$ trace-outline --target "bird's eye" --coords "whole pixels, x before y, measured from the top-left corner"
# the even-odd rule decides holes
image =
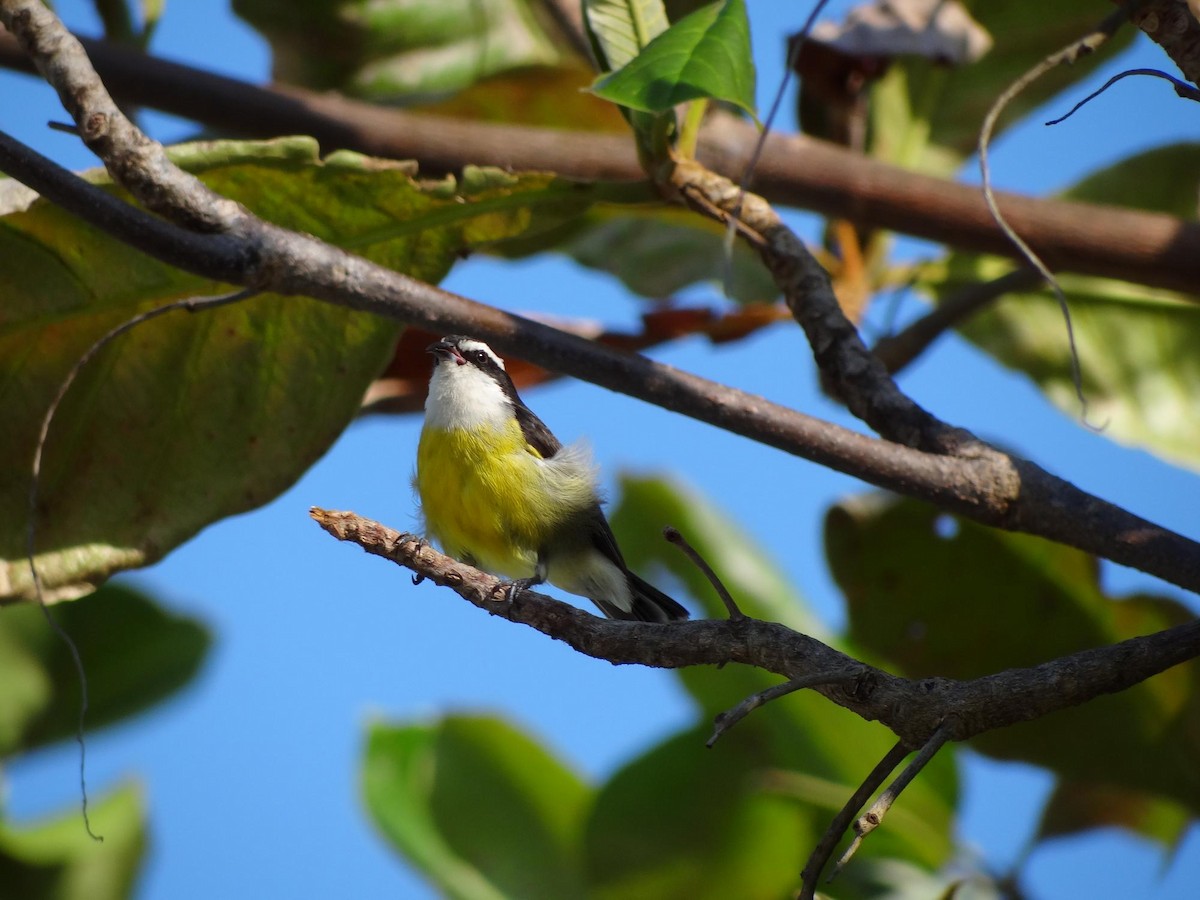
[[[484,362],[487,360],[487,355],[484,351],[480,350],[476,350],[472,355],[477,361]]]

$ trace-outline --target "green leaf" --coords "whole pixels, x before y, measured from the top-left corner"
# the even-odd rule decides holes
[[[662,540],[661,529],[667,523],[677,528],[714,569],[745,614],[781,623],[855,654],[855,648],[834,641],[814,619],[780,570],[726,514],[691,492],[663,480],[622,477],[622,499],[612,517],[613,526],[631,567],[654,580],[655,569],[666,569],[698,599],[709,616],[724,617],[724,608],[703,575],[674,547]],[[823,824],[844,802],[896,741],[893,734],[883,726],[865,721],[814,692],[803,691],[770,703],[736,727],[756,733],[773,770],[772,789],[810,807]],[[864,848],[864,854],[909,859],[929,868],[942,864],[952,851],[951,829],[957,794],[954,754],[943,751],[905,792],[901,805],[904,827],[880,828]],[[718,669],[694,666],[677,673],[708,721],[749,696],[780,682],[777,676],[747,666],[731,665]]]
[[[534,3],[524,0],[442,0],[436,3],[415,3],[410,0],[304,0],[234,0],[234,11],[267,37],[274,52],[273,66],[275,79],[322,90],[333,90],[380,102],[412,101],[454,93],[491,76],[531,66],[554,66],[561,61],[560,53],[539,23]]]
[[[78,809],[73,809],[53,820],[28,827],[0,822],[0,883],[3,896],[28,900],[124,900],[132,895],[136,878],[146,844],[145,810],[140,791],[135,786],[126,786],[93,803],[89,812],[94,831],[105,839],[102,843],[93,840],[85,831]]]
[[[485,717],[449,716],[432,725],[372,725],[363,766],[363,791],[373,819],[388,840],[446,896],[474,900],[542,896],[568,899],[584,895],[578,850],[584,815],[591,796],[587,786],[542,746],[501,719]]]
[[[1115,601],[1100,591],[1095,560],[1079,551],[1029,536],[999,531],[949,517],[917,502],[867,494],[831,508],[826,521],[826,545],[833,572],[848,601],[852,636],[861,646],[886,659],[908,677],[938,676],[967,679],[1044,662],[1087,648],[1101,646],[1191,620],[1191,614],[1181,604],[1159,597],[1135,596]],[[1200,808],[1200,773],[1193,764],[1200,752],[1200,667],[1194,663],[1178,666],[1128,690],[1035,720],[973,738],[971,746],[992,756],[1042,765],[1073,781],[1148,793],[1185,805],[1193,816]]]
[[[611,72],[623,67],[637,56],[651,41],[668,28],[667,12],[662,0],[583,0],[584,22],[603,72]]]
[[[810,813],[763,785],[764,765],[749,732],[732,731],[712,750],[705,749],[705,731],[692,730],[670,739],[618,771],[599,793],[587,830],[589,881],[595,898],[659,897],[781,899],[795,889],[805,856],[820,832]]]
[[[1194,469],[1200,468],[1200,420],[1192,414],[1200,388],[1200,366],[1194,349],[1200,344],[1200,306],[1193,297],[1113,280],[1064,273],[1058,276],[1070,306],[1090,420],[1105,424],[1104,434],[1122,443],[1142,447],[1162,457]],[[967,338],[1006,365],[1032,378],[1051,402],[1075,418],[1079,416],[1065,327],[1056,299],[1045,289],[1007,295],[960,328]],[[1090,176],[1066,194],[1072,199],[1137,206],[1192,218],[1200,182],[1200,144],[1187,144],[1160,148],[1129,158]],[[919,271],[918,284],[940,300],[974,284],[1009,272],[1013,264],[990,257],[956,254]]]
[[[121,585],[107,585],[84,599],[55,608],[54,618],[76,644],[88,678],[89,706],[86,723],[89,731],[134,715],[178,691],[195,676],[208,650],[210,638],[206,629],[194,620],[168,612],[142,593]],[[29,604],[5,610],[0,616],[0,756],[25,751],[75,735],[80,700],[78,678],[68,646],[48,627],[41,609]]]
[[[0,713],[0,758],[10,755],[21,747],[23,739],[32,724],[50,706],[55,687],[37,650],[22,632],[24,630],[17,614],[27,615],[19,609],[9,609],[0,614]],[[30,607],[27,612],[38,612]]]
[[[653,113],[665,113],[681,102],[702,98],[710,98],[730,102],[754,114],[755,76],[744,0],[725,0],[702,8],[674,24],[645,47],[642,52],[620,69],[598,79],[592,90],[600,96],[630,109]]]
[[[1187,220],[1195,219],[1197,212],[1197,192],[1200,188],[1200,143],[1186,142],[1157,147],[1134,155],[1094,172],[1062,194],[1066,199],[1134,208],[1171,214]]]
[[[173,313],[136,328],[101,352],[76,379],[50,430],[43,466],[37,538],[39,569],[53,596],[77,596],[114,571],[152,562],[214,520],[261,505],[276,496],[322,455],[355,415],[368,385],[390,359],[400,327],[396,323],[304,298],[262,294],[242,303],[199,314]],[[589,204],[589,191],[540,175],[518,177],[492,170],[470,170],[464,190],[452,179],[431,185],[413,181],[412,167],[341,152],[321,162],[311,139],[290,139],[276,142],[198,144],[176,150],[176,157],[213,187],[271,221],[317,235],[426,282],[437,282],[464,252],[519,234],[544,220],[560,222]],[[24,555],[28,473],[41,418],[70,368],[99,336],[133,316],[174,300],[230,290],[153,260],[46,203],[40,203],[0,218],[0,258],[21,259],[23,265],[0,267],[0,293],[5,299],[0,341],[0,464],[14,476],[0,481],[0,507],[12,512],[0,525],[0,595],[28,597],[31,583]]]

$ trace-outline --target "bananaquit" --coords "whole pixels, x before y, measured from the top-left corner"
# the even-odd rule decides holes
[[[565,447],[520,399],[502,361],[485,343],[462,336],[448,336],[428,347],[435,360],[419,443],[416,482],[427,532],[447,554],[469,564],[512,579],[520,589],[546,582],[591,600],[607,617],[663,623],[688,618],[686,609],[628,569],[600,507],[595,467],[585,446],[578,443]]]

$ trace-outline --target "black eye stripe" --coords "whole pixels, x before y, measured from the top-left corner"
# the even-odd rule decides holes
[[[493,356],[483,349],[473,349],[465,352],[464,356],[474,362],[482,369],[489,371],[499,371],[500,369]]]

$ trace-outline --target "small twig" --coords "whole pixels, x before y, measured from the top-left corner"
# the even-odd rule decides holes
[[[743,191],[747,190],[761,157],[795,68],[795,64],[801,50],[818,17],[829,0],[819,0],[813,7],[800,31],[793,38],[785,64],[784,72],[758,138],[738,184]]]
[[[1070,355],[1072,380],[1081,409],[1081,419],[1089,428],[1087,399],[1083,389],[1082,377],[1072,319],[1065,293],[1053,274],[1040,257],[1015,231],[1000,210],[992,188],[988,151],[997,121],[1008,104],[1028,86],[1053,69],[1065,63],[1073,63],[1082,56],[1092,53],[1110,37],[1126,20],[1128,11],[1123,6],[1105,18],[1092,32],[1040,61],[1014,82],[997,98],[988,111],[981,129],[978,145],[983,197],[994,220],[1011,242],[1046,281],[1056,296],[1063,316],[1067,334]]]
[[[64,397],[83,368],[106,346],[118,337],[137,326],[166,313],[179,309],[194,311],[222,306],[255,295],[256,290],[244,290],[228,295],[186,298],[142,313],[113,328],[98,339],[76,360],[60,384],[43,417],[37,438],[30,468],[30,484],[28,496],[26,534],[26,553],[36,600],[50,628],[69,650],[81,690],[80,703],[75,736],[80,749],[79,763],[82,816],[87,833],[93,840],[102,841],[103,837],[93,832],[89,818],[86,773],[85,721],[88,708],[88,682],[80,654],[74,641],[53,616],[45,599],[44,588],[36,561],[36,522],[41,472],[45,446],[51,425]]]
[[[835,816],[810,855],[801,874],[802,886],[798,900],[813,900],[821,872],[832,855],[833,851],[860,809],[894,769],[901,763],[909,751],[902,741],[895,744],[867,776],[847,802]]]
[[[990,281],[971,285],[942,301],[927,314],[913,322],[896,334],[880,339],[873,348],[874,353],[892,374],[898,373],[928,348],[937,338],[1007,293],[1035,288],[1043,279],[1035,269],[1019,268]]]
[[[758,166],[793,74],[800,51],[818,17],[829,0],[819,0],[813,7],[800,31],[791,42],[783,73],[771,105],[738,183],[739,197],[732,215],[726,223],[725,246],[726,285],[730,282],[732,269],[732,249],[734,233],[738,230],[742,215],[742,202]]]
[[[1181,98],[1200,102],[1200,91],[1194,86],[1161,70],[1150,68],[1136,68],[1123,71],[1112,77],[1102,86],[1078,102],[1066,114],[1043,123],[1048,126],[1056,125],[1066,120],[1086,104],[1099,96],[1118,81],[1131,76],[1142,75],[1164,79],[1172,83],[1176,94]]]
[[[856,677],[856,673],[833,672],[835,673],[815,673],[778,684],[749,696],[734,707],[717,715],[714,721],[714,730],[705,745],[710,748],[715,745],[716,741],[751,712],[769,702],[799,690],[820,685],[833,684],[852,680]]]
[[[663,529],[663,535],[666,540],[678,546],[681,550],[701,571],[712,585],[726,607],[730,620],[738,620],[747,618],[737,605],[729,592],[714,571],[698,552],[693,548],[679,531],[673,527],[668,526]]]
[[[829,879],[835,878],[854,855],[863,841],[880,823],[899,795],[913,779],[932,759],[950,737],[950,728],[943,723],[934,733],[910,763],[901,773],[885,790],[866,813],[857,819],[854,824],[856,836],[837,864]]]

